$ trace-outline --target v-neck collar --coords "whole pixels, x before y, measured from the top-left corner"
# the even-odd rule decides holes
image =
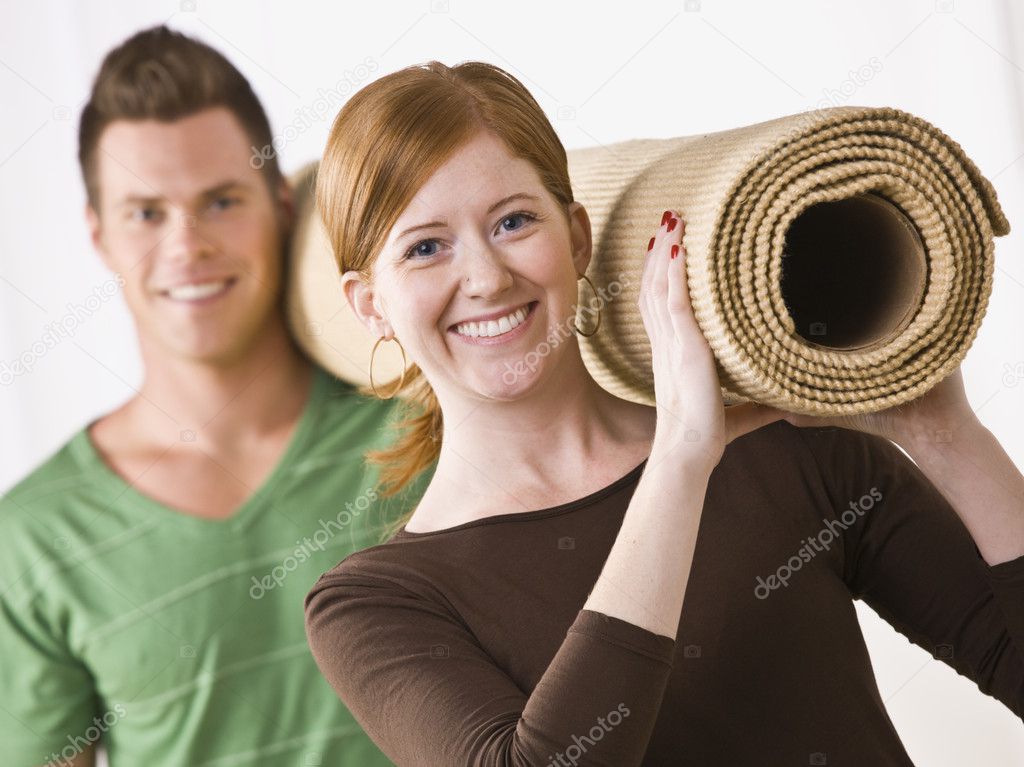
[[[172,523],[207,532],[214,530],[236,532],[252,523],[269,504],[275,490],[305,450],[319,420],[329,383],[328,375],[314,364],[310,390],[305,406],[285,449],[268,476],[230,515],[222,518],[207,518],[173,508],[141,492],[115,472],[104,460],[89,435],[89,430],[95,421],[90,422],[71,439],[69,447],[74,457],[93,481],[102,484],[109,492],[109,506],[129,506],[151,514],[161,515]]]

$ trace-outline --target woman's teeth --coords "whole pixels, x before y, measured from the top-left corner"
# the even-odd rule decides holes
[[[212,296],[222,291],[228,284],[229,280],[225,280],[181,285],[167,290],[166,295],[173,300],[186,301],[198,300]]]
[[[473,337],[493,337],[509,332],[524,321],[529,312],[529,306],[524,306],[504,317],[494,320],[479,322],[467,322],[458,324],[455,329],[458,334]]]

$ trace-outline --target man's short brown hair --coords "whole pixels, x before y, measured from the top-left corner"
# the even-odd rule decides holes
[[[79,126],[79,160],[89,203],[98,213],[100,198],[97,175],[97,153],[100,136],[105,128],[114,121],[152,119],[169,122],[186,117],[208,108],[225,107],[237,118],[259,157],[259,166],[273,195],[282,177],[276,154],[260,148],[272,147],[272,137],[268,120],[262,106],[245,77],[220,53],[206,44],[161,25],[137,33],[107,54],[95,79],[90,97],[82,113]]]

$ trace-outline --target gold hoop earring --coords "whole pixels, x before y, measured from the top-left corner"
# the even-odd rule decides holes
[[[386,397],[382,397],[377,390],[374,383],[373,374],[373,368],[374,360],[377,349],[381,342],[385,340],[385,336],[380,336],[376,342],[371,353],[369,371],[370,385],[374,394],[378,399],[385,400],[393,398],[403,387],[406,374],[406,359],[403,347],[395,336],[388,340],[394,340],[399,346],[402,356],[402,372],[397,387]]]
[[[601,322],[601,309],[599,305],[597,312],[597,320],[594,328],[591,332],[587,333],[582,332],[576,324],[575,319],[573,321],[573,328],[578,334],[584,337],[590,337],[597,333]],[[596,296],[597,292],[591,280],[586,274],[578,275],[588,283],[592,292]]]

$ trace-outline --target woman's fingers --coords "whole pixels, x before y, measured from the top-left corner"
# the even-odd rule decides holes
[[[706,346],[706,341],[694,317],[687,279],[686,263],[687,251],[684,239],[686,224],[682,219],[678,219],[679,225],[669,232],[666,242],[668,255],[666,267],[666,279],[667,283],[665,307],[672,328],[687,352],[691,351],[695,345],[700,348]]]
[[[648,314],[647,323],[651,325],[647,330],[652,343],[670,342],[671,322],[665,309],[667,290],[667,278],[670,244],[671,233],[679,228],[679,221],[672,211],[666,210],[662,216],[661,222],[650,241],[642,286],[642,300],[646,305],[646,310]]]

